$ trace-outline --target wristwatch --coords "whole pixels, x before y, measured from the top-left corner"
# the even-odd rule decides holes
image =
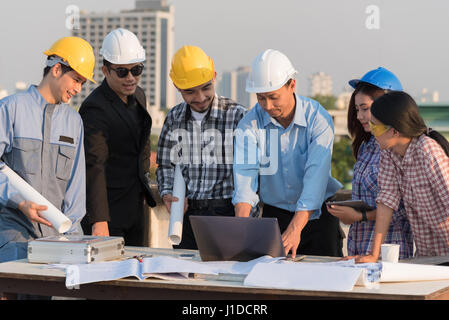
[[[369,221],[367,219],[366,210],[362,209],[361,211],[362,217],[361,222],[365,222]]]

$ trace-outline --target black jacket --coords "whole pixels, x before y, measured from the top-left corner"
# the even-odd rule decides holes
[[[143,112],[138,111],[143,115],[141,134],[139,137],[136,128],[136,123],[126,109],[126,105],[104,80],[83,102],[79,111],[83,121],[85,138],[86,170],[87,178],[86,217],[89,223],[94,223],[100,221],[109,221],[110,226],[119,227],[131,226],[142,214],[142,192],[149,206],[154,207],[156,204],[148,183],[146,175],[149,171],[150,163],[150,135],[152,120],[146,109],[146,99],[144,91],[138,86],[135,95],[135,99]]]

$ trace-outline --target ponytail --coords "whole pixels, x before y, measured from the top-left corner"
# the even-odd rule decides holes
[[[432,129],[433,128],[428,128],[426,132],[424,134],[429,137],[436,141],[442,148],[447,156],[449,157],[449,143],[446,138],[437,131]]]

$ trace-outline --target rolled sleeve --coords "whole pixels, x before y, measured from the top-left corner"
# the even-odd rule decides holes
[[[377,203],[381,203],[396,211],[398,210],[401,198],[397,177],[399,176],[396,172],[395,166],[393,160],[390,155],[388,150],[381,151],[379,166],[378,182],[379,190],[376,200]]]

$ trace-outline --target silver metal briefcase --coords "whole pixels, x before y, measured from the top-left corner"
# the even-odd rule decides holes
[[[124,254],[124,239],[121,237],[111,237],[89,236],[64,235],[62,236],[52,236],[35,239],[28,242],[28,247],[27,258],[30,263],[52,263],[75,264],[112,260],[122,258]]]

